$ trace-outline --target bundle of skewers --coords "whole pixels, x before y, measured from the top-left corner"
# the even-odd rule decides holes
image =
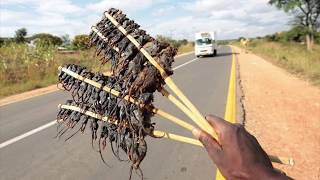
[[[170,76],[174,73],[171,68],[177,50],[166,43],[158,41],[139,28],[138,24],[131,20],[120,10],[112,8],[105,12],[101,21],[91,28],[90,39],[91,46],[96,46],[96,54],[102,64],[111,63],[111,73],[107,74],[99,73],[94,73],[85,67],[73,64],[68,64],[59,68],[59,82],[63,88],[71,93],[72,99],[61,105],[57,118],[59,125],[58,137],[63,136],[67,132],[78,127],[67,139],[69,139],[79,132],[84,132],[87,126],[91,129],[92,144],[97,141],[102,160],[104,161],[101,151],[109,144],[114,155],[120,160],[127,160],[132,162],[130,177],[133,168],[142,174],[139,166],[147,154],[147,144],[145,140],[147,136],[155,138],[166,138],[195,145],[202,146],[198,140],[166,132],[155,130],[155,122],[152,122],[152,116],[157,115],[178,125],[190,131],[194,130],[194,126],[180,119],[173,115],[158,108],[153,105],[155,92],[159,92],[189,117],[196,125],[210,134],[217,139],[217,135],[197,109],[174,83]],[[288,159],[270,156],[271,160],[281,163],[292,163]],[[171,89],[174,94],[169,93],[164,85]],[[124,152],[125,157],[121,156]]]

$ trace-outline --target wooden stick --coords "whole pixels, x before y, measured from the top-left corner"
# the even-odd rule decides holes
[[[198,140],[191,138],[166,132],[156,130],[152,133],[156,136],[159,137],[169,138],[168,139],[186,143],[198,146],[203,147],[202,143]],[[94,118],[104,121],[112,123],[117,124],[117,121],[110,121],[108,117],[104,116],[91,112],[76,106],[64,105],[59,104],[58,107],[63,109],[67,109],[71,110],[76,111]],[[294,162],[292,158],[282,157],[280,157],[272,155],[268,155],[271,161],[277,163],[289,165],[293,166],[294,164]]]
[[[161,91],[162,94],[166,97],[181,110],[190,118],[193,119],[197,119],[197,117],[183,104],[172,95],[166,90],[163,88]],[[98,29],[94,26],[93,25],[91,29],[99,35],[104,41],[108,41],[108,38],[107,38],[100,33]],[[111,47],[118,52],[118,48],[114,46],[115,47]],[[107,76],[113,75],[111,74],[103,74]],[[160,114],[160,111],[159,112]]]
[[[187,115],[201,128],[210,134],[217,139],[217,136],[213,129],[204,118],[198,110],[176,85],[172,79],[166,73],[163,69],[151,56],[144,48],[140,48],[141,53],[150,61],[150,63],[158,69],[161,75],[168,86],[179,98],[192,112],[191,112],[173,96],[164,89],[163,88],[162,92],[165,96]],[[181,136],[160,131],[155,131],[155,135],[163,136],[164,137],[175,140],[188,143],[190,144],[202,146],[200,142],[194,139]],[[292,158],[287,158],[270,155],[269,157],[271,161],[283,164],[291,165],[295,164]],[[127,34],[126,30],[111,16],[107,13],[105,13],[106,17],[124,34]],[[140,45],[130,34],[125,36],[139,49]],[[193,126],[188,123],[182,126],[189,130],[193,130]],[[103,37],[107,40],[95,27],[91,29],[96,32],[99,36]],[[161,112],[161,110],[157,110],[158,114],[163,116],[166,112]],[[180,125],[186,122],[179,119],[180,123],[178,124]],[[177,118],[169,114],[166,115],[172,116],[169,120]],[[118,53],[120,49],[113,47]],[[171,122],[177,122],[175,120]]]
[[[140,106],[141,107],[145,107],[150,111],[161,116],[166,119],[190,131],[194,130],[194,126],[170,114],[160,109],[153,107],[145,106],[145,105],[140,103],[133,98],[126,95],[124,98],[125,100]],[[90,79],[88,79],[68,69],[61,67],[59,67],[59,70],[64,72],[77,79],[85,82],[97,88],[101,88],[102,86],[101,84],[97,82]],[[120,96],[120,92],[117,91],[106,86],[105,85],[102,89],[107,92],[110,93],[115,96],[118,97]]]
[[[92,25],[91,30],[94,32],[106,42],[110,40],[106,37],[104,36],[103,35],[100,31],[99,33],[99,31],[94,25],[93,27]],[[119,53],[119,48],[115,47],[112,47],[115,51]]]
[[[127,31],[110,15],[106,12],[105,11],[105,16],[126,36],[140,51],[149,61],[152,65],[158,69],[165,82],[168,86],[178,97],[194,114],[191,119],[201,128],[211,135],[215,138],[217,139],[217,135],[213,129],[197,109],[191,102],[182,92],[175,84],[171,78],[167,75],[163,68],[159,65],[157,61],[156,62],[147,51],[143,48],[141,48],[141,45],[129,34],[127,34]],[[176,104],[175,105],[182,110],[180,105]]]
[[[191,111],[174,96],[168,92],[165,88],[162,88],[160,91],[163,96],[167,97],[169,101],[170,101],[174,104],[182,111],[191,119],[195,119],[197,118]]]
[[[170,133],[161,131],[155,130],[153,134],[158,137],[163,137],[172,140],[186,143],[194,145],[203,147],[203,144],[198,140],[191,138],[183,136]],[[268,155],[269,158],[272,162],[281,164],[293,166],[294,164],[294,160],[290,157],[281,157],[272,155]]]
[[[180,107],[182,107],[182,111],[191,118],[193,116],[194,116],[191,111],[187,108],[178,100],[164,88],[163,87],[160,91],[161,94],[166,97],[175,104],[179,104]],[[152,108],[154,109],[150,110],[156,114],[161,114],[161,116],[166,117],[172,116],[169,118],[171,119],[175,119],[175,123],[177,121],[179,121],[179,124],[184,124],[183,127],[191,131],[192,131],[194,127],[186,122],[179,119],[163,111],[156,108]],[[107,73],[102,73],[106,76],[112,76],[112,72],[105,72]]]
[[[163,137],[171,140],[183,142],[185,143],[194,145],[199,146],[203,146],[201,142],[195,139],[194,139],[187,137],[182,136],[170,133],[156,130],[154,130],[153,134],[158,137]]]
[[[108,117],[105,117],[98,114],[94,113],[90,111],[88,111],[79,107],[75,106],[65,105],[59,104],[58,107],[63,109],[67,109],[71,110],[76,111],[89,116],[94,118],[99,119],[103,121],[110,122]]]
[[[272,155],[268,155],[268,156],[271,161],[271,162],[287,165],[294,166],[295,162],[294,162],[293,158],[289,157],[281,157]]]

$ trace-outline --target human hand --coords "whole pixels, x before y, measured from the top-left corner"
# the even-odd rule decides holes
[[[220,118],[215,116],[210,115],[206,117],[206,118],[211,126],[214,128],[218,135],[219,143],[211,136],[205,132],[198,129],[194,129],[192,133],[201,141],[208,153],[210,157],[219,169],[224,177],[228,179],[291,179],[286,176],[276,171],[273,167],[271,162],[266,153],[259,144],[255,137],[248,133],[242,125],[238,124],[232,124]]]

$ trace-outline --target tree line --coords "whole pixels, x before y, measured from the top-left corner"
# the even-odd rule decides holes
[[[320,28],[320,0],[269,0],[269,4],[273,5],[282,10],[294,16],[294,17],[291,23],[294,27],[291,31],[293,33],[300,33],[304,36],[304,40],[306,44],[308,50],[312,50],[314,44],[318,39],[319,34],[318,32]],[[274,36],[270,38],[279,38],[277,37],[279,36],[275,35]],[[301,39],[301,36],[296,36]]]
[[[294,27],[288,31],[282,32],[278,32],[270,35],[266,35],[265,38],[266,40],[271,41],[289,42],[304,42],[305,34],[305,33],[304,29],[298,26]]]
[[[291,30],[280,32],[278,32],[261,37],[263,36],[259,36],[255,38],[257,39],[264,39],[268,41],[279,42],[292,42],[301,43],[305,43],[306,39],[306,32],[303,27],[297,26],[295,26],[290,29]],[[314,32],[313,36],[314,42],[312,43],[319,44],[320,44],[320,32]],[[239,41],[242,39],[247,39],[243,37],[239,37],[238,40]]]
[[[6,38],[0,37],[0,46],[1,46],[6,43],[33,43],[37,46],[46,47],[50,47],[54,46],[58,47],[60,46],[69,49],[74,49],[72,50],[79,49],[87,49],[89,44],[89,36],[85,34],[76,35],[71,41],[70,37],[67,34],[60,37],[47,33],[40,33],[29,36],[26,28],[21,28],[17,30],[16,30],[13,38]]]
[[[0,45],[5,43],[6,42],[25,43],[29,43],[33,42],[38,46],[44,47],[55,46],[60,46],[68,49],[77,50],[81,50],[89,48],[89,42],[90,40],[88,35],[84,34],[76,35],[72,41],[70,39],[69,35],[64,35],[60,37],[47,33],[40,33],[27,37],[28,33],[26,28],[21,28],[17,30],[16,29],[14,38],[0,38]],[[178,48],[183,45],[185,45],[189,43],[187,39],[177,40],[165,36],[159,35],[155,37],[158,41],[163,42],[169,43],[172,47]]]

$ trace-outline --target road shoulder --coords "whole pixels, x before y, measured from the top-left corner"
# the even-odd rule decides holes
[[[293,167],[282,165],[275,165],[275,167],[282,170],[295,179],[316,179],[320,177],[320,170],[319,166],[320,156],[320,96],[320,88],[313,86],[309,83],[297,78],[278,67],[253,54],[247,53],[237,47],[233,47],[237,53],[240,75],[240,79],[243,90],[245,113],[245,125],[248,130],[255,135],[265,150],[271,154],[282,156],[293,157],[296,163]]]

